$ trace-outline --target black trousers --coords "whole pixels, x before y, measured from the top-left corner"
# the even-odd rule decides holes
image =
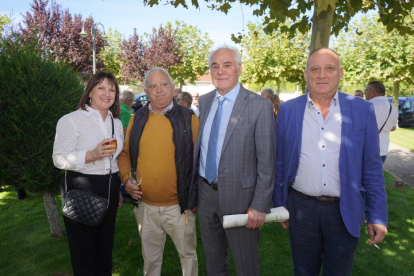
[[[109,205],[107,212],[101,224],[95,227],[88,226],[64,217],[64,220],[68,238],[71,256],[73,272],[75,276],[112,275],[112,255],[115,227],[115,222],[119,201],[119,193],[121,181],[117,172],[112,175]],[[87,192],[93,193],[104,198],[108,198],[109,175],[87,175],[71,171],[67,171],[67,186],[68,191],[74,188],[82,189]]]

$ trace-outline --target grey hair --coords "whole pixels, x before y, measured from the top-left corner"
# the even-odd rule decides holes
[[[262,89],[261,92],[262,93],[266,94],[264,95],[273,96],[275,94],[272,88],[266,87]]]
[[[179,95],[182,95],[182,101],[183,99],[186,103],[187,102],[188,105],[191,106],[193,100],[192,95],[188,92],[179,92]]]
[[[242,63],[241,57],[239,52],[238,49],[232,46],[222,45],[213,50],[209,52],[207,60],[207,62],[210,69],[212,61],[211,60],[214,55],[218,50],[223,49],[228,49],[234,52],[235,61],[236,61],[237,68],[241,68],[240,67]]]
[[[308,62],[311,56],[316,52],[324,49],[332,51],[335,55],[337,55],[339,63],[339,68],[337,69],[341,69],[342,68],[340,59],[338,54],[332,49],[324,47],[320,47],[322,48],[318,48],[312,51],[308,56],[306,64],[306,70],[308,70]]]
[[[156,67],[152,68],[146,72],[143,83],[143,89],[148,92],[147,81],[151,74],[155,72],[161,72],[165,73],[168,77],[171,86],[175,86],[174,85],[173,81],[167,70],[161,67]]]
[[[126,102],[133,101],[135,97],[135,95],[132,91],[126,90],[121,94],[120,100]]]

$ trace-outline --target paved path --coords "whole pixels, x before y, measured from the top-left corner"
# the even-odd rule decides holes
[[[404,183],[414,188],[414,151],[410,150],[394,144],[390,143],[388,155],[386,160],[384,164],[384,169],[392,174],[398,178],[404,181]]]

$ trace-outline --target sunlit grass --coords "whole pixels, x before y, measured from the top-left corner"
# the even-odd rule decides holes
[[[44,276],[68,276],[72,275],[68,245],[66,238],[57,239],[51,238],[42,198],[40,195],[29,193],[27,199],[19,201],[14,189],[10,188],[0,194],[0,276]],[[383,242],[378,245],[380,250],[367,244],[369,238],[364,225],[355,260],[353,276],[375,276],[379,275],[406,276],[414,275],[414,244],[413,240],[414,208],[414,189],[405,187],[401,188],[392,187],[395,179],[389,174],[385,173],[387,188],[389,211],[388,234]],[[115,242],[113,256],[113,275],[121,276],[134,275],[142,275],[143,262],[141,252],[141,245],[136,223],[132,211],[132,206],[127,204],[120,209],[117,217]],[[277,224],[265,224],[262,228],[260,246],[261,275],[270,276],[276,275],[287,276],[292,275],[292,263],[288,233]],[[171,240],[167,239],[161,276],[174,276],[182,274],[178,255]],[[199,276],[207,275],[205,267],[200,234],[198,233],[198,240]],[[60,197],[56,196],[56,203],[60,207]],[[236,275],[233,264],[231,270],[231,275]]]
[[[414,128],[398,128],[397,130],[390,133],[390,138],[391,142],[407,149],[414,150]]]

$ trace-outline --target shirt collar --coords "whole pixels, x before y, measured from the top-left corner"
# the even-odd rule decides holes
[[[338,91],[336,91],[335,95],[331,102],[331,107],[335,107],[339,102],[339,99],[338,101],[339,96]],[[307,106],[310,108],[315,108],[313,100],[310,97],[310,93],[307,93]]]
[[[90,105],[85,104],[85,108],[86,110],[81,109],[82,114],[88,117],[92,116],[93,113],[97,113],[96,114],[100,115],[99,111],[94,109],[89,106]],[[112,115],[112,113],[108,108],[107,115]]]
[[[240,83],[236,83],[238,84],[224,96],[226,99],[227,100],[231,100],[229,101],[235,102],[236,99],[240,90]],[[216,90],[215,96],[214,100],[215,100],[221,96],[218,92],[218,90]]]
[[[174,105],[173,101],[171,100],[170,104],[161,112],[159,114],[163,114],[163,115],[171,109]],[[148,107],[149,111],[155,114],[157,114],[159,113],[157,113],[152,109],[151,102]]]

